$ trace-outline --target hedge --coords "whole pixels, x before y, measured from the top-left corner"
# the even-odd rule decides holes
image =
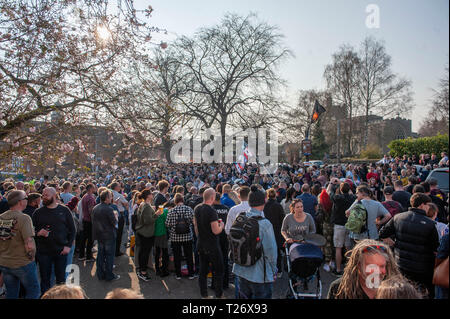
[[[439,156],[441,152],[448,152],[449,148],[449,138],[448,134],[443,135],[439,135],[432,137],[426,137],[413,139],[412,137],[406,139],[394,140],[389,143],[388,146],[390,150],[390,155],[394,157],[398,156],[402,156],[405,154],[409,156],[415,155],[418,156],[421,154],[430,154],[434,153]]]

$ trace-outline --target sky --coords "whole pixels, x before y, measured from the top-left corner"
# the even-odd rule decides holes
[[[192,35],[200,28],[218,24],[226,13],[234,13],[246,15],[251,12],[257,14],[259,19],[271,25],[276,25],[285,36],[285,44],[295,56],[282,64],[279,74],[288,82],[287,99],[295,103],[298,90],[325,89],[326,83],[323,78],[324,67],[331,62],[332,54],[336,52],[342,44],[348,44],[357,49],[366,36],[372,35],[377,39],[384,41],[387,53],[391,56],[393,72],[412,81],[414,108],[412,112],[401,117],[412,119],[412,128],[416,133],[423,119],[428,113],[433,95],[432,88],[436,88],[440,78],[445,75],[444,70],[449,62],[449,0],[279,0],[275,1],[261,0],[193,0],[189,1],[177,0],[135,0],[135,9],[143,9],[149,5],[154,9],[150,21],[150,25],[168,30],[168,35],[153,35],[155,39],[169,42],[179,35]],[[379,28],[368,28],[366,22],[368,16],[376,12],[370,10],[366,11],[369,5],[376,5],[379,10]]]

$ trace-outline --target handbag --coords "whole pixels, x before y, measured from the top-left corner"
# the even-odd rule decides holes
[[[444,261],[439,264],[434,270],[433,279],[432,284],[433,282],[433,285],[442,287],[449,288],[449,257],[447,257]]]

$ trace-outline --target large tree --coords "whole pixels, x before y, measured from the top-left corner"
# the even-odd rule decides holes
[[[365,119],[363,145],[367,145],[369,129],[369,116],[372,112],[384,117],[408,113],[412,108],[412,95],[410,89],[412,83],[408,80],[400,77],[391,70],[392,61],[390,55],[386,54],[386,49],[383,43],[372,37],[368,37],[362,42],[359,54],[360,65],[359,65],[357,86],[359,103],[364,112]]]
[[[163,152],[167,161],[171,163],[170,154],[170,150],[172,145],[171,134],[177,129],[181,127],[185,127],[191,118],[190,114],[181,105],[180,100],[186,93],[189,86],[181,70],[182,65],[177,61],[175,53],[176,48],[172,48],[165,51],[156,48],[153,53],[153,58],[151,62],[143,60],[133,64],[133,74],[135,74],[134,97],[134,102],[124,108],[128,114],[129,118],[134,119],[134,128],[139,136],[150,138]]]
[[[358,93],[357,88],[358,74],[360,65],[360,61],[357,53],[352,46],[344,45],[340,47],[339,51],[332,55],[332,63],[325,66],[324,77],[327,82],[327,89],[332,96],[333,104],[344,106],[344,112],[342,112],[343,119],[348,119],[347,142],[347,151],[350,155],[352,151],[351,137],[353,133],[353,123],[352,119],[356,112],[358,107],[357,99]]]
[[[445,69],[445,75],[440,79],[438,84],[437,89],[433,89],[434,93],[430,110],[427,116],[423,121],[419,130],[419,135],[424,136],[434,136],[440,133],[442,134],[449,131],[449,68],[448,65]]]
[[[185,76],[190,79],[191,86],[189,90],[190,95],[183,97],[181,101],[191,115],[199,119],[205,128],[210,128],[216,125],[220,130],[222,137],[222,141],[224,145],[227,125],[236,121],[240,127],[253,126],[267,122],[263,115],[258,121],[249,121],[248,117],[256,113],[262,114],[274,104],[277,87],[283,82],[277,72],[277,66],[290,55],[290,51],[283,45],[283,37],[279,32],[278,28],[259,21],[256,16],[252,14],[244,17],[228,13],[218,25],[201,29],[192,37],[183,36],[176,42],[182,53],[179,60],[183,64],[185,71]]]
[[[102,0],[85,1],[69,0],[20,0],[16,1],[0,0],[0,93],[2,97],[0,101],[0,149],[3,155],[13,154],[26,146],[39,145],[40,141],[39,136],[46,134],[47,125],[41,125],[38,130],[34,126],[34,120],[47,121],[51,112],[58,111],[61,118],[60,125],[51,127],[53,130],[60,129],[61,134],[67,133],[68,126],[91,125],[95,123],[92,114],[97,115],[106,123],[105,114],[110,114],[113,118],[129,91],[123,83],[123,77],[118,78],[119,71],[123,66],[120,62],[127,56],[133,56],[136,51],[151,39],[150,35],[153,30],[142,21],[144,15],[148,17],[153,9],[135,10],[131,0],[106,1]]]
[[[311,137],[311,127],[312,129],[311,121],[314,111],[315,100],[319,101],[320,104],[325,105],[328,97],[328,93],[324,91],[312,90],[300,90],[298,93],[298,97],[297,104],[293,107],[286,108],[282,115],[283,127],[281,130],[281,134],[283,135],[284,141],[292,143],[300,143],[309,133],[309,137]],[[330,114],[326,112],[321,117],[326,117]],[[322,124],[324,121],[320,121]]]

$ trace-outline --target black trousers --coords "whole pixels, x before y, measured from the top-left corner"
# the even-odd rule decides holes
[[[227,239],[226,237],[224,238],[220,238],[219,243],[222,254],[224,268],[223,285],[223,289],[228,289],[229,285],[229,256],[228,258],[229,250],[229,244]],[[215,281],[213,276],[211,287],[212,286],[214,289],[215,285]]]
[[[79,257],[82,258],[86,257],[87,259],[91,259],[93,258],[92,251],[93,244],[92,233],[92,224],[91,222],[83,221],[83,230],[81,236],[80,246]]]
[[[224,271],[223,258],[221,250],[219,247],[212,249],[208,250],[198,249],[200,266],[199,279],[200,292],[202,297],[208,297],[207,286],[207,277],[209,270],[209,264],[211,263],[212,267],[212,271],[214,286],[216,297],[221,297],[223,293],[223,281]]]
[[[139,270],[142,271],[147,271],[149,258],[151,252],[154,244],[154,236],[150,237],[145,237],[137,233],[138,240],[136,241],[136,245],[139,245]]]
[[[175,270],[177,277],[181,277],[181,270],[182,252],[182,248],[186,259],[186,264],[187,262],[189,276],[190,276],[194,274],[193,263],[193,245],[192,247],[193,242],[191,241],[188,241],[184,242],[171,242],[172,247],[174,256],[174,262]]]

